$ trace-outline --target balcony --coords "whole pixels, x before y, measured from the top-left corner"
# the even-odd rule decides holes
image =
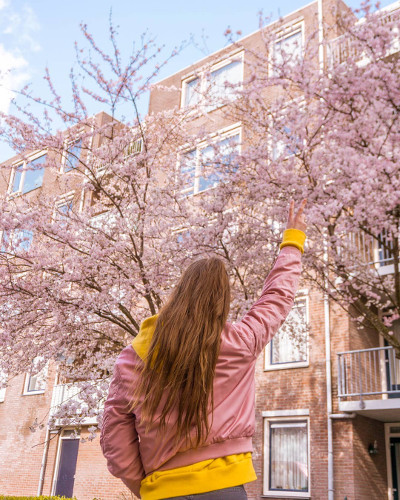
[[[368,59],[363,51],[361,51],[357,40],[352,39],[348,34],[344,34],[329,42],[327,48],[327,54],[328,68],[345,63],[350,58],[355,60],[359,66],[362,66],[368,64]],[[398,21],[400,18],[400,2],[396,2],[380,10],[379,24],[383,26],[389,22]],[[386,56],[393,54],[400,51],[400,39],[397,27],[397,36],[394,40]],[[365,22],[365,18],[362,18],[356,23],[360,25]]]
[[[396,358],[393,346],[351,351],[338,353],[338,388],[339,412],[354,412],[381,421],[388,422],[400,419],[400,360]]]
[[[72,383],[63,384],[55,385],[53,389],[51,405],[50,411],[50,415],[54,415],[58,409],[60,405],[69,400],[75,401],[79,403],[83,400],[79,397],[79,393],[81,389]],[[82,421],[82,425],[97,425],[98,421],[96,416],[92,417],[87,417]],[[61,421],[63,419],[56,419],[55,424],[57,426],[63,425]],[[104,405],[104,401],[100,406],[99,409],[102,409]],[[83,408],[87,406],[86,404],[83,404]],[[78,410],[77,414],[78,416],[80,412]]]

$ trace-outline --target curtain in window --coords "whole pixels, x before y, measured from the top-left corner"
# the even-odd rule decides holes
[[[46,381],[48,369],[48,365],[46,362],[46,365],[40,369],[40,363],[42,363],[44,358],[42,356],[38,356],[34,358],[32,364],[31,371],[29,375],[29,381],[28,383],[27,392],[33,391],[44,390],[46,385]]]
[[[237,169],[235,158],[237,156],[239,149],[239,134],[219,141],[215,144],[215,148],[211,145],[201,150],[201,162],[202,174],[199,179],[199,191],[202,191],[210,187],[215,186],[226,177],[229,172],[235,172]]]
[[[185,94],[185,107],[190,106],[192,106],[198,104],[200,100],[200,78],[196,78],[186,83]]]
[[[298,30],[298,32],[286,37],[275,43],[274,50],[275,64],[279,65],[282,64],[283,60],[288,60],[293,61],[302,56],[302,32]]]
[[[188,194],[193,194],[194,190],[194,186],[196,170],[196,162],[197,154],[196,150],[192,150],[182,155],[181,163],[180,166],[180,170],[182,178],[182,190],[188,190]]]
[[[307,422],[287,422],[285,423],[270,423],[270,489],[302,491],[308,491],[308,455]]]
[[[307,343],[308,331],[306,313],[306,300],[298,300],[292,309],[285,322],[280,329],[271,342],[271,364],[307,361]]]
[[[210,81],[212,92],[212,96],[215,98],[227,98],[229,95],[234,94],[236,90],[235,87],[226,86],[227,82],[228,83],[235,86],[242,81],[242,68],[243,64],[242,60],[238,61],[234,61],[223,67],[219,69],[212,72],[210,76]]]

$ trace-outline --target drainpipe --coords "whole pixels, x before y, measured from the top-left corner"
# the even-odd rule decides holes
[[[332,407],[332,383],[331,360],[330,337],[330,319],[329,298],[327,293],[324,293],[324,323],[325,337],[326,359],[326,383],[327,405],[327,428],[328,450],[328,500],[334,500],[334,480],[333,457]],[[318,14],[318,20],[319,68],[320,75],[324,70],[324,55],[323,40],[324,36],[323,29],[323,0],[318,0],[317,4]],[[327,241],[325,241],[324,259],[327,264],[328,260]],[[325,277],[325,286],[328,283]]]
[[[334,500],[334,488],[333,465],[333,444],[332,421],[332,385],[331,362],[330,337],[330,322],[329,299],[326,292],[324,295],[324,309],[325,331],[326,361],[326,382],[327,404],[327,427],[328,449],[328,500]]]
[[[50,431],[48,423],[47,424],[44,447],[41,465],[40,475],[38,489],[37,496],[41,496],[42,494],[44,479],[48,453],[50,438],[49,440],[50,435]],[[57,380],[58,370],[56,370],[56,374],[54,382],[53,389],[54,391],[54,387],[56,384]],[[50,417],[50,410],[49,412],[49,419]]]
[[[38,489],[37,496],[41,496],[43,487],[45,471],[46,467],[48,451],[49,447],[49,439],[50,431],[48,426],[47,425],[45,440],[45,446],[44,448],[42,460],[40,474]]]
[[[324,68],[324,57],[323,36],[323,17],[322,4],[322,0],[318,0],[318,32],[319,54],[319,65],[320,73],[322,73]]]

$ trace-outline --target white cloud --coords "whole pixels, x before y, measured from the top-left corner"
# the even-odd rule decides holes
[[[13,54],[11,51],[6,50],[3,44],[0,44],[0,59],[1,63],[0,68],[0,112],[8,112],[10,103],[15,94],[14,90],[18,90],[30,79],[30,75],[28,71],[28,62],[22,56]]]
[[[11,39],[14,39],[14,43],[17,43],[19,48],[35,52],[39,51],[41,47],[35,39],[34,34],[40,30],[40,25],[37,17],[32,8],[28,5],[24,5],[20,12],[13,11],[12,9],[8,9],[2,17],[3,34],[9,35]],[[7,0],[0,0],[0,2],[5,1]],[[1,2],[0,4],[0,11],[1,9]]]
[[[29,55],[42,49],[37,41],[35,35],[40,30],[40,26],[37,16],[31,7],[26,4],[16,12],[9,0],[0,0],[0,33],[4,34],[0,48],[0,111],[4,112],[8,112],[10,103],[15,95],[14,91],[18,90],[32,78],[29,69]]]

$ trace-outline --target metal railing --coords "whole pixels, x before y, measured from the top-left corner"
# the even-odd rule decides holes
[[[350,351],[338,353],[338,392],[339,402],[344,398],[348,400],[360,399],[361,404],[364,399],[383,399],[377,396],[396,394],[400,397],[400,360],[396,358],[395,351],[392,346],[383,347]]]
[[[335,65],[345,63],[350,58],[360,62],[365,57],[365,53],[360,48],[359,41],[347,34],[343,34],[329,42],[328,47],[328,66],[332,67]],[[399,4],[397,3],[392,6],[388,6],[388,8],[381,9],[381,13],[378,19],[379,24],[382,26],[389,22],[398,21],[400,17],[400,13]],[[398,39],[394,38],[389,53],[393,53],[398,52],[400,48]],[[358,22],[361,23],[362,19]]]
[[[83,408],[87,407],[86,403],[82,403],[82,399],[79,395],[81,388],[72,383],[68,383],[66,384],[59,384],[54,386],[52,396],[51,406],[50,411],[50,415],[54,415],[59,408],[59,406],[69,400],[72,400],[81,403]],[[97,417],[96,416],[92,417],[85,417],[81,424],[85,424],[83,425],[97,424]],[[55,422],[55,425],[61,425],[61,419],[57,419]],[[100,406],[102,409],[104,402]],[[77,415],[81,414],[78,410]]]

